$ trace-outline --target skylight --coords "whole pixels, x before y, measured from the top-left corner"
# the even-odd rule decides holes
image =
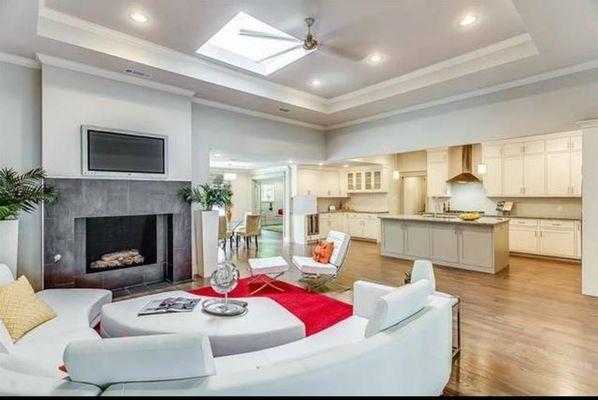
[[[244,12],[239,12],[202,46],[196,52],[201,55],[266,76],[279,69],[303,57],[311,52],[302,48],[302,41],[251,16]]]

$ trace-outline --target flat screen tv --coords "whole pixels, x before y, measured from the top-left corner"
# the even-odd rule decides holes
[[[87,176],[136,177],[148,177],[165,178],[167,174],[167,166],[168,142],[166,136],[112,129],[89,126],[83,125],[82,130],[82,174]]]

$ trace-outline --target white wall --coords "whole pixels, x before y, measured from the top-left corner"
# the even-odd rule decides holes
[[[183,96],[47,65],[42,66],[42,130],[43,134],[42,151],[42,164],[51,177],[81,177],[81,148],[80,129],[81,125],[90,125],[166,135],[169,137],[169,180],[191,180],[191,98]]]
[[[233,204],[231,221],[242,221],[246,212],[251,212],[253,208],[252,183],[252,175],[250,171],[215,169],[215,168],[210,171],[211,176],[212,175],[224,174],[226,172],[233,172],[237,174],[237,179],[233,181],[230,181],[233,194],[232,202]]]
[[[280,160],[295,159],[323,160],[325,156],[325,137],[323,133],[312,129],[241,114],[193,103],[193,182],[199,183],[205,182],[209,175],[209,152],[214,149],[235,154],[245,154],[255,156],[263,155],[269,159],[278,156]]]
[[[583,163],[582,167],[583,183],[583,217],[582,224],[583,228],[582,243],[582,293],[587,295],[598,296],[598,247],[596,244],[598,242],[598,156],[598,119],[583,124]]]
[[[437,147],[475,143],[486,140],[507,138],[577,129],[576,122],[581,120],[594,118],[598,112],[598,69],[564,77],[498,93],[384,119],[350,127],[342,128],[327,133],[327,155],[329,159],[338,160],[369,155],[397,153]]]
[[[11,167],[21,172],[41,166],[41,75],[39,70],[0,62],[0,168]],[[32,214],[21,214],[19,230],[18,275],[25,274],[35,289],[40,289],[42,284],[41,263],[41,213],[38,211]]]

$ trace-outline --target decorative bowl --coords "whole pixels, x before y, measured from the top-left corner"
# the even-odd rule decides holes
[[[474,221],[480,218],[481,218],[481,214],[477,213],[464,213],[459,215],[459,218],[464,221]]]

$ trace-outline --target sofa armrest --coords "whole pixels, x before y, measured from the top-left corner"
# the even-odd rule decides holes
[[[382,296],[391,292],[397,288],[389,286],[363,281],[355,281],[353,289],[354,293],[353,304],[353,314],[365,318],[369,319],[373,312],[377,299]]]
[[[73,382],[89,383],[102,387],[106,387],[112,383],[123,382],[156,381],[202,377],[211,375],[215,373],[215,367],[212,353],[209,338],[200,334],[164,334],[158,335],[116,338],[110,339],[74,341],[67,346],[64,355],[65,366]]]

